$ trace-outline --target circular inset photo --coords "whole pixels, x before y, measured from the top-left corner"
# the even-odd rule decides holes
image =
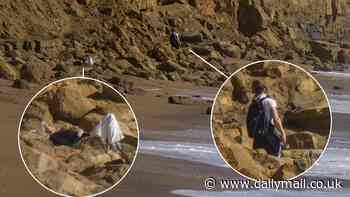
[[[26,168],[32,177],[42,186],[52,192],[62,196],[95,196],[103,193],[113,188],[127,175],[135,160],[139,143],[139,132],[136,118],[130,105],[122,95],[106,83],[94,79],[77,77],[57,81],[40,90],[29,102],[22,115],[18,131],[18,143],[21,156]]]
[[[229,166],[241,175],[254,180],[289,180],[300,176],[312,167],[322,155],[329,141],[332,125],[332,118],[328,98],[321,86],[313,77],[300,67],[286,62],[274,60],[276,61],[260,61],[244,67],[236,72],[223,84],[215,98],[211,118],[211,129],[216,146],[222,157]]]

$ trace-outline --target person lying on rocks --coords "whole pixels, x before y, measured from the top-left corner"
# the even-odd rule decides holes
[[[104,147],[107,153],[111,149],[116,152],[117,151],[121,151],[122,147],[120,143],[124,138],[124,136],[117,120],[113,113],[108,113],[98,124],[92,131],[87,133],[78,127],[74,127],[67,129],[63,129],[59,130],[55,128],[52,124],[49,124],[42,120],[41,127],[41,131],[48,134],[50,139],[54,145],[62,145],[73,146],[81,141],[81,139],[87,136],[96,136],[100,138],[103,143]]]
[[[51,124],[47,124],[46,122],[42,121],[41,126],[42,131],[43,131],[49,135],[49,138],[52,143],[57,146],[62,145],[75,147],[74,146],[80,145],[79,144],[83,138],[88,136],[90,136],[81,129],[77,127],[72,127],[68,129],[62,129],[58,130]]]
[[[282,149],[286,144],[286,133],[283,127],[279,114],[277,110],[277,104],[276,100],[267,95],[267,88],[261,81],[255,80],[252,85],[252,90],[255,95],[250,105],[248,110],[247,121],[247,127],[249,136],[254,138],[253,148],[257,149],[261,148],[266,150],[268,154],[280,157]]]

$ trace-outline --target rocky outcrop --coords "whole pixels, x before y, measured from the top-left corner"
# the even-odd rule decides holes
[[[308,169],[319,157],[328,140],[330,129],[330,115],[325,96],[314,80],[302,71],[289,65],[276,62],[270,62],[253,65],[242,70],[231,78],[223,87],[214,104],[213,118],[212,122],[215,141],[218,146],[221,153],[229,164],[243,174],[256,179],[271,179],[284,180],[292,178]],[[258,80],[264,83],[268,90],[268,95],[277,100],[278,112],[283,120],[283,124],[287,133],[287,142],[289,149],[283,151],[282,157],[278,158],[267,154],[266,150],[260,149],[253,149],[253,140],[248,134],[246,127],[246,117],[249,104],[254,95],[251,88],[253,80]]]
[[[287,142],[292,149],[323,149],[326,144],[327,138],[329,136],[323,136],[310,132],[296,132],[298,133],[291,134],[288,136],[288,140]]]
[[[5,60],[0,59],[0,77],[5,79],[14,80],[19,78],[19,74],[17,70],[12,66],[5,62],[3,61]]]
[[[285,117],[285,123],[290,127],[296,129],[307,130],[311,131],[316,132],[323,135],[328,135],[330,128],[329,119],[330,121],[330,112],[328,107],[323,107],[321,108],[304,109],[302,110],[290,111],[286,112]]]
[[[95,194],[104,190],[110,187],[120,180],[125,174],[129,168],[135,156],[138,143],[138,132],[134,116],[129,107],[122,98],[117,99],[120,95],[115,93],[114,97],[110,97],[105,94],[107,88],[97,82],[89,80],[81,80],[71,79],[52,85],[45,90],[37,97],[33,101],[26,111],[21,125],[20,142],[24,160],[32,174],[43,184],[57,192],[68,195],[81,196],[85,196]],[[61,145],[55,145],[51,142],[46,134],[40,132],[41,120],[54,125],[57,130],[74,129],[78,127],[82,129],[88,134],[91,132],[107,113],[113,113],[117,118],[125,138],[121,143],[123,153],[119,152],[106,152],[105,148],[100,139],[93,136],[89,136],[84,138],[76,144],[71,146]]]
[[[168,98],[168,102],[171,104],[191,105],[207,105],[212,103],[212,101],[205,98],[203,98],[199,96],[188,96],[174,95],[176,96],[171,96]]]
[[[88,98],[84,97],[80,91],[74,88],[68,86],[57,90],[56,94],[55,94],[50,103],[50,108],[55,115],[55,119],[58,119],[67,121],[73,123],[73,124],[78,122],[83,116],[91,111],[96,108],[96,105]]]
[[[20,78],[37,84],[48,80],[80,75],[86,54],[94,56],[96,69],[88,73],[93,77],[105,79],[122,74],[127,74],[148,79],[175,80],[191,81],[201,85],[218,85],[224,81],[214,70],[201,64],[187,52],[189,48],[194,48],[213,64],[227,73],[231,73],[244,63],[262,59],[285,59],[295,63],[304,63],[309,60],[309,65],[320,64],[320,68],[334,69],[333,64],[337,62],[345,62],[343,53],[337,52],[345,48],[347,44],[339,44],[341,40],[345,42],[348,38],[346,27],[349,0],[304,1],[300,0],[282,3],[278,0],[260,1],[207,0],[203,1],[191,0],[163,1],[151,0],[143,1],[139,0],[127,1],[68,0],[57,2],[47,2],[42,0],[26,1],[20,4],[8,0],[2,2],[0,22],[0,54],[14,71],[10,71],[7,67],[1,69],[1,77],[12,80]],[[180,49],[173,49],[169,42],[169,34],[173,28],[179,33],[183,44]],[[167,67],[169,63],[177,68],[170,72]],[[22,73],[15,77],[13,73]]]

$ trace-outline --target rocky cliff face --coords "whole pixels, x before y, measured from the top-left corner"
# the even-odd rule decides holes
[[[90,80],[68,80],[51,86],[34,100],[26,111],[22,122],[20,134],[20,142],[23,158],[28,167],[31,172],[41,183],[57,192],[68,195],[79,196],[85,196],[95,194],[104,190],[110,187],[116,183],[125,175],[131,164],[135,156],[138,142],[138,133],[135,119],[128,106],[117,93],[111,94],[111,89],[95,82]],[[83,139],[80,143],[73,145],[75,146],[55,145],[50,141],[48,136],[40,132],[40,125],[41,120],[54,125],[57,130],[80,128],[89,133],[107,113],[113,113],[117,119],[126,138],[121,142],[123,153],[115,152],[106,152],[99,138],[91,136]]]
[[[258,64],[251,66],[241,71],[225,84],[220,92],[214,105],[213,118],[213,130],[216,143],[221,153],[228,163],[241,173],[256,179],[288,179],[292,178],[308,169],[318,158],[326,144],[330,129],[330,114],[326,98],[321,90],[314,81],[303,72],[289,65],[271,62],[273,63]],[[267,154],[265,150],[259,149],[253,150],[253,139],[249,137],[246,127],[246,116],[249,104],[253,97],[251,89],[251,85],[254,80],[259,80],[265,84],[268,88],[268,94],[277,101],[279,114],[282,116],[284,126],[287,132],[287,142],[290,146],[290,149],[284,150],[281,159]]]
[[[168,80],[184,80],[213,86],[223,80],[219,75],[190,55],[187,50],[189,46],[224,71],[230,73],[246,61],[270,58],[287,60],[308,66],[317,65],[317,68],[333,69],[335,62],[349,63],[338,55],[340,50],[344,54],[349,54],[349,27],[347,23],[349,16],[349,0],[301,1],[259,0],[207,0],[203,1],[193,0],[149,0],[145,1],[135,0],[131,1],[121,0],[81,0],[45,1],[41,0],[16,2],[18,1],[3,0],[0,4],[0,35],[1,77],[10,79],[21,78],[34,82],[61,78],[78,74],[83,63],[84,55],[91,54],[97,60],[94,70],[89,75],[109,80],[111,76],[127,74],[145,78],[154,78]],[[181,35],[184,47],[178,51],[171,47],[168,40],[169,32],[174,27]],[[39,80],[21,74],[24,66],[30,66],[29,73],[36,76]],[[39,66],[45,68],[36,70],[32,67]]]

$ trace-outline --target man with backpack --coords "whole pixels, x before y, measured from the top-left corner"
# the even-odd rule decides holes
[[[286,145],[286,134],[283,127],[282,122],[278,113],[277,108],[277,102],[272,98],[267,95],[267,89],[265,85],[260,82],[259,80],[253,81],[252,88],[255,95],[250,105],[248,110],[247,123],[247,127],[249,136],[254,138],[253,148],[257,149],[261,148],[266,150],[268,154],[280,157],[282,146]]]

